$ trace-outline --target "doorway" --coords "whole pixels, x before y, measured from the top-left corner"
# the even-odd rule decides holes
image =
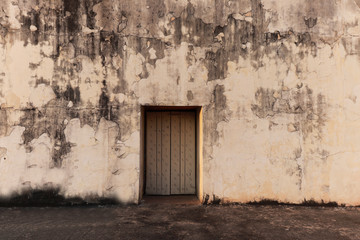
[[[145,107],[142,112],[144,117],[142,123],[144,131],[142,135],[144,140],[143,151],[143,180],[142,193],[149,195],[199,195],[200,171],[199,171],[201,155],[199,150],[200,142],[200,124],[199,119],[201,108],[195,107],[177,107],[173,108],[167,107]]]

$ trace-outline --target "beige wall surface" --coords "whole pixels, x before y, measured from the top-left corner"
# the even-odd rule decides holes
[[[0,198],[6,198],[29,191],[55,189],[65,198],[114,198],[123,203],[135,203],[139,201],[142,172],[140,167],[141,145],[141,106],[202,106],[202,196],[233,202],[259,201],[266,199],[294,203],[310,200],[352,205],[360,205],[360,0],[118,0],[1,0],[0,8]]]

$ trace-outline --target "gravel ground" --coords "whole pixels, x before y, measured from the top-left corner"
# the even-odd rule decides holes
[[[129,206],[81,207],[20,208],[0,208],[0,239],[317,239],[360,239],[360,208],[284,206],[222,205],[182,205],[160,204],[142,204]]]

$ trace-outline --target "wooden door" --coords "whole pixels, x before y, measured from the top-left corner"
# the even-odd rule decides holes
[[[194,112],[147,112],[146,127],[146,194],[153,195],[188,194],[196,194],[195,179],[196,139],[196,124]]]
[[[146,193],[152,195],[170,195],[170,112],[147,112],[146,135]]]

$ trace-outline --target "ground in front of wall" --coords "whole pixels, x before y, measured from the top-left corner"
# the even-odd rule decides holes
[[[360,239],[360,208],[285,206],[224,205],[176,204],[166,204],[155,201],[143,201],[141,205],[123,206],[111,206],[32,208],[0,208],[0,239],[134,239],[278,239]]]

